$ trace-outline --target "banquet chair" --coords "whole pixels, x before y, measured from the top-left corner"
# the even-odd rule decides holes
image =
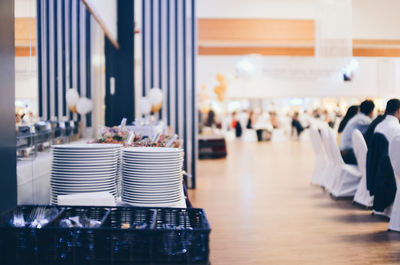
[[[360,131],[356,129],[352,134],[352,138],[353,148],[358,165],[358,167],[361,173],[361,179],[355,195],[353,201],[354,202],[363,206],[368,207],[372,207],[373,203],[373,196],[370,196],[368,189],[367,191],[366,174],[366,168],[367,146],[364,137]]]
[[[399,187],[400,182],[400,136],[396,136],[391,142],[389,146],[389,155],[392,166],[394,171],[396,183],[396,186]],[[392,208],[390,221],[389,226],[389,230],[396,231],[400,232],[400,192],[398,187],[396,194],[394,202]]]
[[[335,161],[335,158],[330,147],[329,142],[328,128],[327,127],[323,127],[322,129],[321,127],[321,136],[322,142],[325,152],[327,159],[327,164],[326,171],[324,175],[322,180],[322,184],[324,188],[331,192],[333,185],[338,174],[339,174],[337,164]]]
[[[330,187],[331,195],[337,198],[344,197],[352,197],[355,195],[356,191],[361,179],[361,173],[357,166],[353,165],[345,164],[341,155],[333,133],[332,129],[328,129],[328,144],[332,153],[334,163],[336,163],[337,171],[338,173],[334,179],[334,181]]]
[[[311,182],[312,184],[324,186],[323,185],[324,176],[329,172],[327,172],[328,164],[325,152],[324,153],[321,136],[317,129],[313,128],[310,128],[309,133],[310,131],[310,139],[314,150],[315,156],[315,160],[314,158],[315,163]]]
[[[257,137],[256,130],[252,129],[246,129],[243,131],[242,140],[245,142],[257,142]]]

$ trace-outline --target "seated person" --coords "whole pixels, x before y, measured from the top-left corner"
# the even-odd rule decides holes
[[[384,113],[377,116],[372,122],[368,128],[364,135],[365,140],[368,148],[370,147],[372,141],[372,137],[377,126],[379,124],[383,121],[388,113],[394,113],[397,108],[399,101],[398,99],[390,99],[387,103],[385,112]],[[394,114],[390,114],[388,115],[392,115]]]
[[[400,125],[399,121],[400,117],[400,101],[396,99],[392,99],[387,104],[384,118],[376,127],[370,143],[367,155],[367,188],[374,199],[373,209],[378,212],[382,212],[393,203],[397,189],[394,175],[389,156],[388,151],[391,140],[396,136],[400,136]]]
[[[360,105],[360,112],[352,118],[348,122],[343,131],[340,141],[340,148],[341,154],[345,163],[357,165],[357,162],[354,154],[352,142],[352,134],[355,129],[359,130],[364,134],[368,128],[372,120],[371,119],[375,105],[372,100],[364,100]]]
[[[304,130],[305,129],[309,128],[309,126],[305,127],[300,123],[299,118],[299,112],[295,112],[292,118],[291,127],[292,125],[292,133],[295,128],[298,138]]]

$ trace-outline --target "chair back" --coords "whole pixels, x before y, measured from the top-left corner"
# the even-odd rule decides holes
[[[357,162],[358,166],[363,177],[366,177],[366,166],[367,152],[368,150],[364,137],[361,132],[357,129],[352,133],[352,139],[353,149]]]
[[[334,156],[333,156],[329,142],[329,136],[328,129],[326,128],[321,128],[321,136],[322,142],[325,152],[326,155],[328,159],[328,162],[332,164],[333,162],[334,164]]]
[[[317,129],[313,128],[310,128],[310,138],[315,154],[317,157],[325,159],[326,156],[323,149],[323,145],[322,141],[321,136]]]
[[[400,136],[397,136],[390,142],[389,147],[389,155],[392,166],[394,172],[396,177],[399,178],[400,176]]]
[[[335,135],[332,129],[330,128],[327,129],[328,143],[329,145],[331,150],[334,163],[340,165],[344,164],[344,161],[341,155],[339,148],[335,139]]]

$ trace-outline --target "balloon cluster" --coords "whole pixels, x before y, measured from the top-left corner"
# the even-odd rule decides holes
[[[69,108],[72,113],[78,113],[82,115],[85,115],[93,110],[93,101],[86,97],[80,97],[79,94],[76,89],[67,89],[66,96],[66,101]]]
[[[139,105],[139,110],[141,114],[146,115],[150,114],[151,112],[155,113],[161,110],[162,104],[163,96],[162,92],[160,88],[151,88],[149,92],[147,97],[144,97],[140,98],[138,103]]]
[[[225,100],[225,96],[227,89],[227,81],[224,75],[219,73],[218,72],[217,77],[218,84],[215,88],[214,86],[214,93],[216,94],[219,101],[222,102]]]

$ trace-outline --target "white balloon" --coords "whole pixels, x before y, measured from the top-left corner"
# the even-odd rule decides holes
[[[163,98],[163,94],[160,88],[151,88],[148,95],[148,99],[151,105],[156,106],[162,103]]]
[[[77,112],[82,115],[84,115],[88,113],[92,110],[93,106],[93,101],[85,97],[83,97],[79,99],[76,105]]]
[[[150,114],[151,110],[151,105],[149,101],[146,97],[143,97],[139,99],[139,110],[141,114],[146,115]]]
[[[66,93],[66,99],[67,105],[71,107],[76,105],[79,99],[79,94],[76,89],[70,88],[72,89],[68,89]]]

